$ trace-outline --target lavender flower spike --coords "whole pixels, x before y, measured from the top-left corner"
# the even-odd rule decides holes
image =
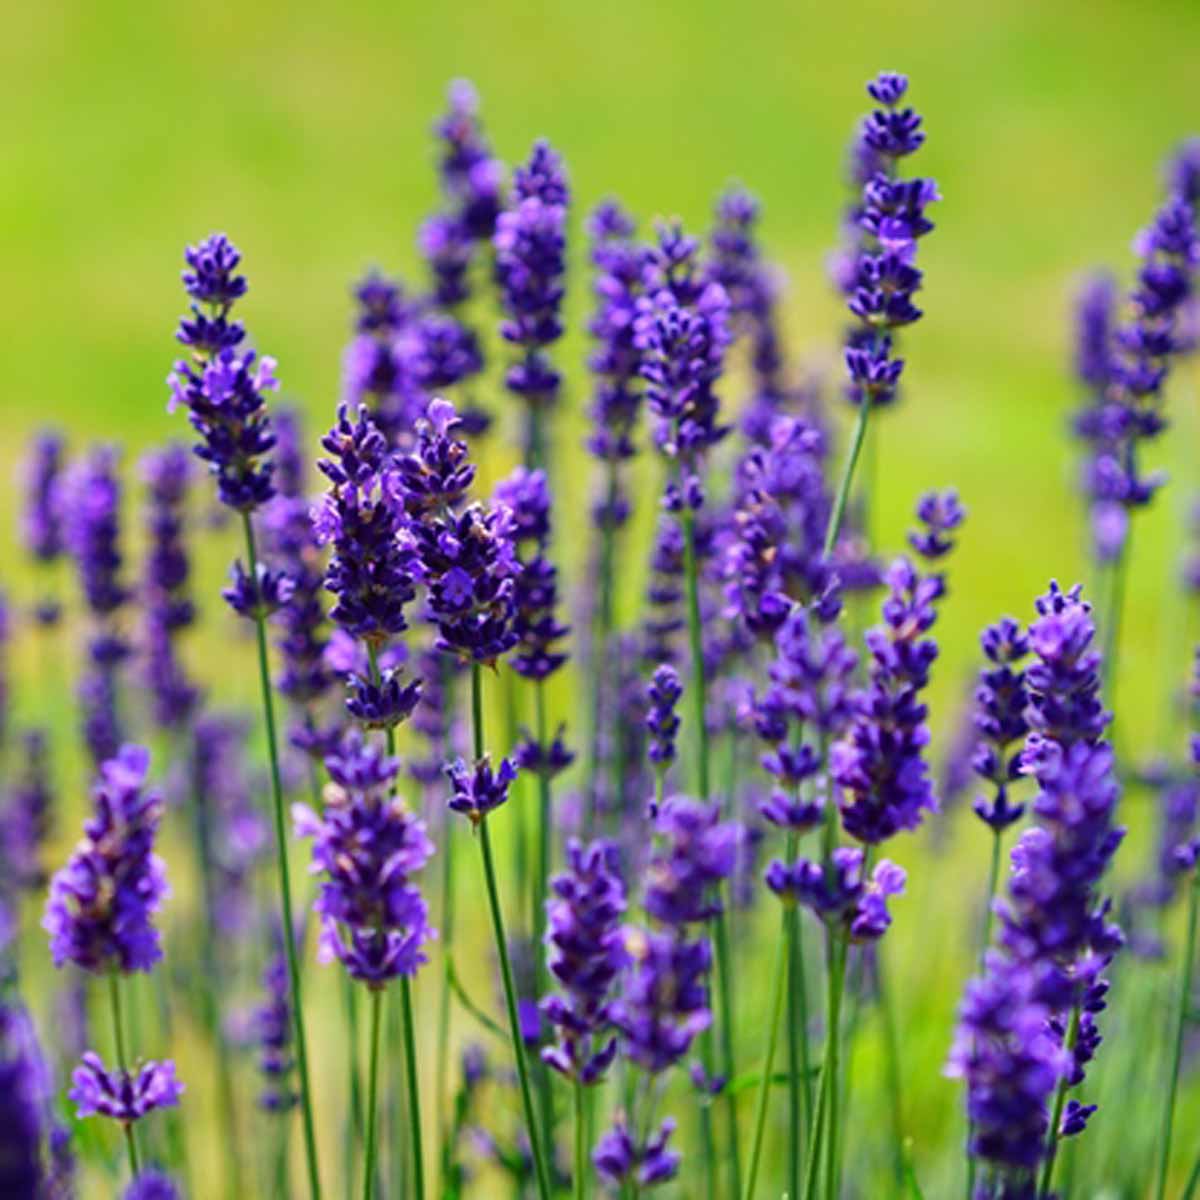
[[[69,1097],[76,1103],[78,1116],[102,1115],[110,1117],[125,1125],[130,1125],[156,1109],[177,1106],[184,1089],[183,1084],[176,1078],[174,1062],[143,1062],[134,1073],[123,1070],[108,1071],[98,1054],[86,1052],[73,1074]]]
[[[163,865],[152,849],[164,805],[158,791],[145,789],[150,753],[142,747],[129,745],[102,765],[92,793],[96,812],[84,825],[84,835],[67,864],[52,879],[43,926],[50,935],[51,951],[56,967],[69,961],[95,974],[114,969],[124,972],[149,971],[161,956],[159,936],[151,921],[168,892]]]

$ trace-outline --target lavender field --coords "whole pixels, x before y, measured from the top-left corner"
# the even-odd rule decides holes
[[[1200,377],[1200,123],[1193,68],[1200,18],[1183,9],[1006,5],[987,19],[933,5],[898,33],[882,6],[805,21],[784,6],[458,13],[357,10],[338,22],[264,5],[203,17],[122,6],[14,14],[4,89],[21,122],[4,154],[20,185],[3,207],[11,365],[4,414],[0,618],[0,1197],[715,1200],[1200,1198]]]

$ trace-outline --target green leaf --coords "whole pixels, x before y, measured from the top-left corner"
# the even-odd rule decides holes
[[[903,1156],[903,1165],[904,1183],[908,1200],[924,1200],[924,1195],[919,1184],[915,1171],[912,1159],[912,1139],[905,1139],[902,1152]]]
[[[446,970],[448,982],[452,991],[462,1005],[481,1025],[507,1044],[509,1040],[509,1036],[498,1023],[486,1014],[467,994],[458,976],[452,958],[446,957]]]
[[[737,1095],[751,1088],[757,1087],[762,1083],[762,1070],[751,1070],[740,1074],[734,1077],[724,1090],[726,1094]],[[774,1072],[769,1079],[772,1086],[786,1085],[789,1080],[788,1072]],[[819,1067],[811,1067],[808,1073],[810,1077],[816,1077],[819,1073]]]

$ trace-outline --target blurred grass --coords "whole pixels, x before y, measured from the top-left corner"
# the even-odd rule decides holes
[[[678,213],[693,230],[705,229],[715,192],[736,177],[764,199],[763,239],[791,277],[787,321],[792,357],[836,377],[839,313],[822,274],[841,206],[843,145],[864,104],[861,82],[883,66],[907,71],[930,135],[918,169],[939,179],[938,231],[923,245],[926,319],[906,341],[910,386],[904,406],[878,423],[877,529],[883,546],[899,546],[914,496],[925,487],[958,485],[972,516],[954,563],[933,697],[939,738],[952,721],[981,625],[1005,611],[1024,616],[1050,576],[1087,582],[1065,417],[1071,406],[1067,306],[1076,273],[1098,261],[1128,271],[1130,238],[1156,205],[1162,156],[1197,124],[1197,4],[1094,2],[959,4],[656,3],[406,5],[51,3],[5,5],[0,84],[7,134],[0,142],[0,241],[6,278],[0,312],[8,343],[0,464],[10,480],[28,431],[49,419],[68,428],[74,445],[116,437],[134,452],[184,428],[164,411],[182,242],[225,227],[243,248],[253,288],[244,313],[259,346],[278,357],[285,390],[308,410],[313,431],[326,425],[335,402],[351,279],[370,263],[415,276],[414,227],[436,202],[429,129],[450,76],[468,75],[481,89],[488,132],[510,162],[544,134],[566,154],[576,198],[573,227],[600,197],[615,193],[643,217]],[[913,880],[889,945],[911,1090],[914,1151],[929,1196],[952,1194],[959,1089],[938,1076],[965,970],[987,850],[978,831],[965,827],[952,855],[935,860],[912,838],[897,849]],[[1184,677],[1191,617],[1172,593],[1182,520],[1194,481],[1196,372],[1173,388],[1177,425],[1160,452],[1176,481],[1137,526],[1120,697],[1121,738],[1144,754],[1165,727],[1166,681]],[[588,480],[578,448],[586,381],[576,369],[558,432],[564,555],[576,567],[583,553]],[[863,1081],[861,1140],[881,1143],[886,1122],[872,1064],[879,1046],[868,1025],[856,1068]],[[0,523],[0,580],[21,596],[29,585],[14,544],[13,486]],[[216,659],[204,665],[216,697],[252,700],[253,681]],[[1087,1140],[1094,1155],[1121,1129],[1121,1106],[1109,1105]],[[622,577],[621,610],[632,620],[640,602],[640,565]],[[585,274],[575,271],[569,301],[577,330],[588,306]],[[558,712],[583,711],[574,680],[555,688]],[[1196,1088],[1176,1145],[1195,1143]],[[586,349],[577,332],[564,343],[561,360],[577,366]],[[16,699],[26,717],[45,709],[28,687]],[[1143,848],[1136,837],[1122,854],[1127,874]],[[27,683],[36,655],[24,645],[17,655]],[[216,572],[224,548],[206,551]]]

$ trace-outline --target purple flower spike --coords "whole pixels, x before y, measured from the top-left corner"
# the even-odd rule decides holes
[[[256,563],[256,576],[253,580],[238,559],[231,566],[230,586],[222,591],[223,597],[237,615],[248,619],[275,614],[288,601],[292,593],[292,582],[283,572],[270,569],[264,562]]]
[[[52,1097],[52,1080],[38,1043],[33,1023],[25,1009],[9,998],[0,1007],[0,1176],[0,1194],[19,1200],[35,1200],[58,1194],[45,1190],[52,1184],[43,1165],[43,1139]]]
[[[182,1195],[175,1183],[169,1176],[155,1169],[147,1169],[139,1173],[122,1194],[122,1200],[181,1200]]]
[[[616,1037],[596,1043],[607,1027],[605,1010],[609,992],[625,961],[624,938],[619,924],[626,908],[625,892],[618,868],[616,846],[602,841],[585,846],[573,838],[567,845],[567,870],[550,881],[552,897],[547,903],[546,947],[549,971],[563,990],[541,1002],[541,1012],[557,1031],[557,1043],[542,1050],[542,1059],[559,1072],[590,1086],[602,1080],[616,1052]]]
[[[477,825],[492,811],[507,802],[509,786],[516,779],[517,771],[513,762],[506,758],[501,760],[498,769],[493,771],[489,755],[475,762],[473,769],[469,769],[461,758],[446,767],[445,772],[454,790],[448,806],[453,810],[469,817],[473,825]]]
[[[925,529],[910,532],[908,536],[910,544],[927,562],[943,557],[954,548],[952,533],[965,521],[966,512],[953,488],[940,493],[934,492],[925,494],[918,502],[916,514]]]
[[[72,1087],[67,1094],[77,1105],[77,1116],[105,1115],[128,1126],[156,1109],[177,1106],[185,1087],[176,1077],[174,1063],[169,1060],[144,1062],[133,1072],[106,1069],[99,1055],[93,1052],[86,1052],[72,1075]]]
[[[140,746],[124,746],[118,756],[103,763],[92,791],[96,814],[84,824],[84,835],[67,864],[52,879],[43,925],[50,935],[51,951],[56,967],[69,961],[98,974],[114,968],[124,972],[149,971],[161,956],[159,934],[150,921],[168,891],[162,863],[152,851],[163,807],[159,793],[145,788],[150,753]]]
[[[621,1186],[635,1180],[637,1187],[646,1188],[671,1180],[678,1172],[682,1156],[666,1148],[676,1125],[673,1119],[666,1119],[644,1145],[637,1145],[627,1123],[619,1116],[616,1124],[602,1135],[593,1153],[593,1164],[602,1178],[617,1186]]]
[[[809,908],[821,919],[841,926],[853,942],[868,942],[878,940],[892,923],[887,901],[891,897],[903,893],[906,880],[905,872],[889,860],[880,860],[868,881],[863,878],[864,852],[857,848],[843,847],[834,851],[831,860],[824,865],[803,858],[790,865],[777,860],[769,865],[765,878],[769,889],[786,902],[799,903]]]
[[[1008,788],[1020,775],[1020,754],[1011,748],[1027,734],[1026,708],[1028,703],[1025,675],[1018,665],[1029,653],[1029,638],[1013,618],[1004,618],[983,631],[980,642],[990,665],[981,671],[974,695],[973,724],[978,736],[971,761],[971,768],[978,777],[991,783],[994,789],[991,798],[980,796],[974,802],[974,812],[998,834],[1021,818],[1025,805],[1012,805],[1008,798]]]
[[[493,156],[480,122],[478,95],[469,81],[458,79],[449,86],[449,109],[434,128],[440,143],[440,171],[443,189],[448,199],[455,204],[458,218],[473,239],[482,240],[491,237],[500,209],[500,196],[504,172],[501,163]]]
[[[676,758],[676,739],[680,726],[680,720],[676,711],[683,689],[677,671],[667,663],[657,667],[647,690],[648,707],[646,719],[646,727],[650,737],[648,756],[657,771],[664,771]]]
[[[341,961],[352,977],[377,989],[399,975],[413,975],[426,960],[422,946],[434,935],[428,924],[426,905],[411,877],[422,869],[434,850],[423,825],[392,792],[400,764],[365,742],[357,730],[350,731],[337,752],[325,760],[330,779],[321,816],[298,804],[293,809],[298,835],[313,838],[313,872],[325,876],[314,908],[321,918],[321,959]]]
[[[266,1111],[280,1113],[289,1111],[299,1102],[293,1078],[294,1062],[292,1046],[293,1024],[286,958],[282,946],[281,929],[275,929],[275,944],[263,972],[262,983],[267,996],[264,1002],[253,1014],[254,1033],[259,1047],[258,1067],[263,1079],[263,1088],[258,1099],[259,1106]]]

